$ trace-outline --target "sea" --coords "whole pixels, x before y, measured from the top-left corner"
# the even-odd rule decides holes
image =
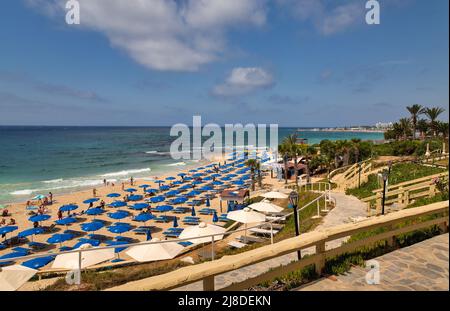
[[[150,180],[159,174],[184,170],[200,165],[199,160],[175,160],[170,156],[170,145],[177,138],[170,135],[170,127],[88,127],[52,126],[0,126],[0,203],[24,201],[38,194],[46,194],[50,191],[54,193],[66,193],[101,185],[104,178],[111,182],[119,182],[130,178]],[[357,138],[364,140],[383,140],[383,133],[372,132],[311,131],[307,129],[297,131],[299,137],[308,139],[308,143],[313,144],[325,139],[338,140]],[[296,132],[298,128],[278,128],[279,142],[288,135]]]

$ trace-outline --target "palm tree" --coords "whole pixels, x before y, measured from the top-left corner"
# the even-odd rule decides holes
[[[285,184],[287,184],[288,177],[287,176],[287,165],[288,153],[288,149],[286,145],[282,143],[282,144],[278,146],[278,152],[283,155],[284,171]]]
[[[300,148],[297,142],[297,135],[295,134],[291,134],[284,139],[282,143],[285,147],[288,155],[294,160],[294,176],[296,185],[298,185],[298,173],[297,164],[298,156],[300,153]],[[286,166],[287,168],[287,163]]]
[[[257,161],[255,167],[256,171],[257,169],[258,179],[258,185],[261,190],[262,188],[262,181],[261,166],[261,162],[259,161]]]
[[[425,111],[425,115],[429,118],[430,122],[430,126],[433,131],[433,135],[436,136],[437,134],[437,122],[436,122],[440,114],[442,114],[445,110],[444,108],[438,107],[435,107],[431,108],[427,108]]]
[[[255,174],[255,169],[257,165],[257,163],[256,159],[249,159],[245,162],[246,166],[250,167],[251,171],[252,190],[253,191],[255,191],[255,184],[254,180]]]
[[[441,133],[444,138],[448,138],[449,134],[449,124],[448,122],[444,122],[438,121],[437,124],[437,130],[440,135]]]
[[[406,118],[403,118],[399,120],[399,125],[401,130],[402,136],[405,139],[409,136],[411,135],[411,123],[410,119]]]
[[[429,125],[425,119],[419,119],[417,123],[417,130],[419,130],[422,139],[424,139],[426,135],[426,134],[429,130]]]
[[[423,114],[425,112],[425,108],[418,104],[414,104],[414,105],[406,107],[409,112],[410,112],[411,116],[411,120],[413,128],[413,139],[415,139],[417,123],[419,115]]]

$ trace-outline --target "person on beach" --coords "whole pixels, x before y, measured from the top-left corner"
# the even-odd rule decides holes
[[[53,203],[53,196],[52,192],[49,192],[49,204],[52,205]]]
[[[8,209],[4,209],[2,212],[2,217],[6,217],[10,214],[9,213]]]
[[[61,210],[58,210],[57,215],[57,216],[60,221],[63,217],[63,214]]]
[[[93,190],[93,197],[96,197],[97,195],[97,190],[95,187]]]
[[[131,175],[130,182],[131,186],[133,186],[134,180],[132,176]]]
[[[15,219],[13,218],[11,218],[9,223],[7,224],[10,225],[15,225],[16,223]]]
[[[105,209],[105,204],[106,204],[104,200],[101,200],[100,205],[102,209]]]
[[[124,191],[124,186],[125,188],[124,182],[122,182],[121,187],[122,191]]]
[[[0,222],[0,226],[2,226],[6,225],[6,221],[4,217]]]
[[[39,224],[36,220],[33,224],[33,228],[38,228],[39,226]]]
[[[107,186],[107,180],[105,178],[103,181],[104,186]]]

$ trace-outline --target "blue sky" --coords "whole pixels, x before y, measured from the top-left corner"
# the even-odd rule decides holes
[[[282,126],[340,126],[392,121],[407,115],[405,106],[417,103],[428,106],[448,107],[449,62],[448,1],[395,0],[381,1],[381,25],[365,24],[365,0],[334,1],[330,0],[215,0],[209,1],[187,0],[152,0],[136,2],[132,7],[130,0],[80,0],[81,25],[67,25],[65,21],[64,0],[3,0],[0,5],[0,125],[170,125],[180,122],[191,124],[194,113],[201,115],[204,123],[276,123]],[[449,120],[447,110],[442,119]]]

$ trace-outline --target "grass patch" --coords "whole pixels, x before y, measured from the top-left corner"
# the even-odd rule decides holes
[[[399,163],[392,166],[391,173],[389,177],[389,185],[394,185],[400,183],[435,174],[441,173],[446,171],[446,169],[442,168],[424,166],[419,164],[413,163]],[[373,191],[383,186],[378,183],[378,178],[376,174],[372,174],[368,176],[368,181],[362,184],[360,188],[347,189],[346,194],[353,195],[359,198],[364,198],[373,195]]]

